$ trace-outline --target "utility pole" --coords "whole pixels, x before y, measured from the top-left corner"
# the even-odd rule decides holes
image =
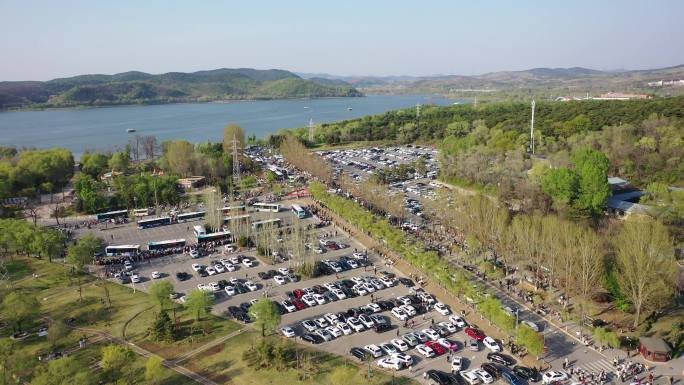
[[[532,100],[531,105],[531,127],[530,131],[531,141],[531,152],[533,156],[535,152],[535,147],[534,126],[535,106],[535,100]]]

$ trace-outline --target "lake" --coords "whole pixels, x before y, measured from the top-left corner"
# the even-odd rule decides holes
[[[222,140],[223,127],[229,123],[236,123],[245,128],[246,134],[262,138],[283,128],[293,128],[307,126],[312,118],[315,124],[333,122],[423,104],[449,105],[455,102],[467,103],[467,100],[452,100],[437,96],[413,95],[372,95],[367,97],[290,100],[246,101],[223,103],[171,104],[163,105],[102,107],[94,108],[55,109],[39,111],[20,111],[0,112],[0,145],[41,148],[60,147],[72,150],[77,158],[86,150],[114,150],[123,148],[133,135],[155,135],[159,141],[178,139],[184,139],[192,142],[215,141]],[[127,133],[126,129],[135,129],[136,133]]]

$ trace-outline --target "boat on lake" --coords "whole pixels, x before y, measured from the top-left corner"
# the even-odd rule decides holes
[[[131,133],[136,132],[136,129],[134,129],[130,128],[126,130],[127,133]]]

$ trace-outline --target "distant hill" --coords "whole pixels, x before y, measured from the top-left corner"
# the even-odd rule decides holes
[[[239,69],[219,69],[189,73],[173,72],[156,75],[134,71],[110,75],[84,75],[41,82],[35,81],[0,82],[0,109],[35,107],[61,107],[127,104],[154,104],[180,102],[200,102],[224,100],[338,97],[348,97],[363,96],[360,92],[347,83],[324,80],[320,81],[303,79],[295,74],[284,70],[261,70],[241,68]]]
[[[341,80],[367,93],[403,93],[432,92],[445,93],[472,90],[499,91],[507,91],[524,89],[562,92],[595,92],[639,90],[644,91],[656,91],[647,87],[647,82],[668,79],[684,79],[684,65],[664,68],[644,70],[620,71],[603,71],[579,67],[565,68],[536,68],[519,71],[501,71],[472,76],[454,75],[442,75],[415,77],[409,76],[338,76],[327,74],[300,74],[304,77],[312,77]],[[670,91],[663,88],[664,92]]]

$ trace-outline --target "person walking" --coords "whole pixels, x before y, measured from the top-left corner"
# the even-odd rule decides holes
[[[563,369],[565,370],[567,369],[569,365],[569,361],[567,357],[566,357],[563,363]]]

